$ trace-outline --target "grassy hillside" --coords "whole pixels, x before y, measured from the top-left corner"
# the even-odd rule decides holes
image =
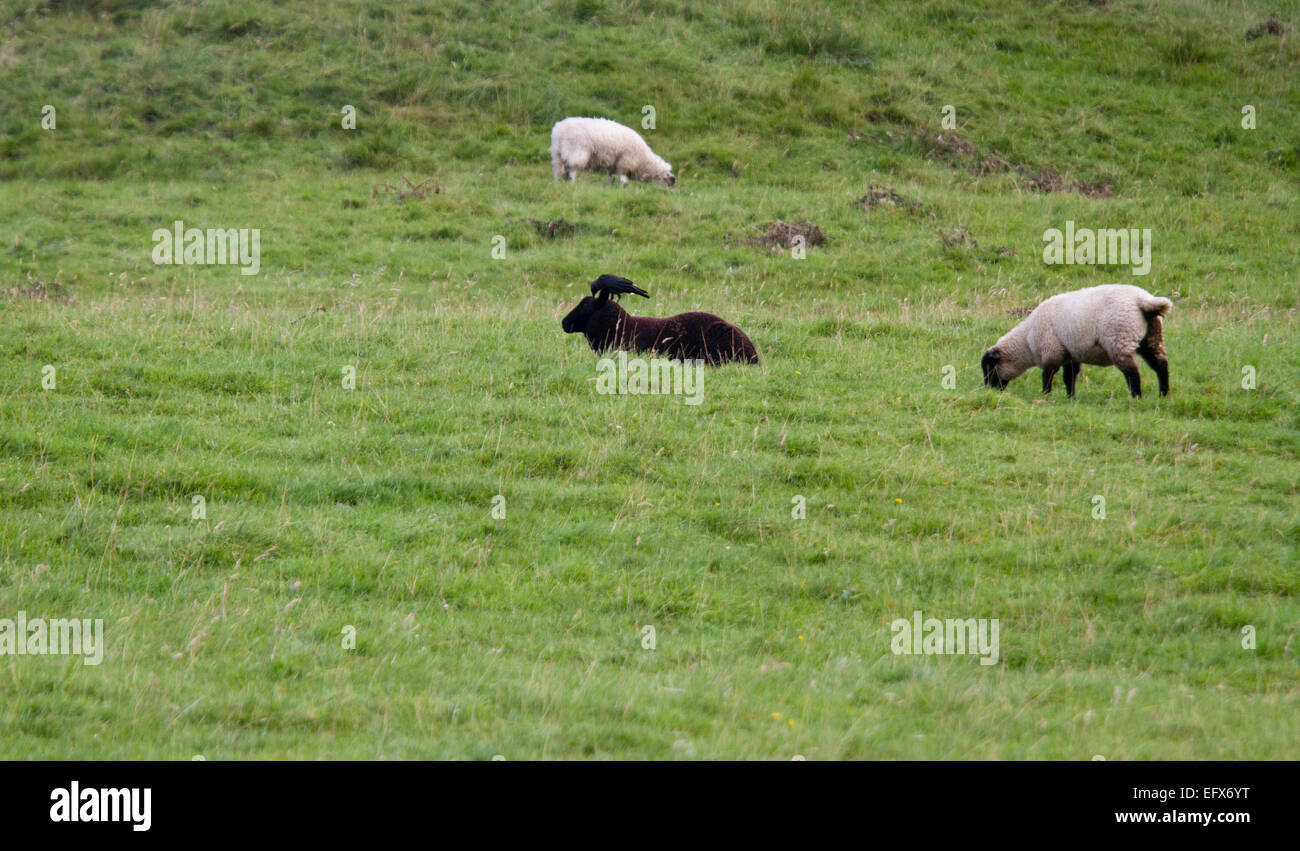
[[[1297,334],[1300,19],[1295,3],[826,3],[816,12],[777,2],[259,3],[0,2],[0,572],[0,616],[104,618],[107,653],[97,668],[72,657],[0,657],[0,756],[167,758],[937,758],[1300,758],[1297,732],[1300,346]],[[1040,397],[1036,370],[999,395],[981,385],[978,357],[1030,307],[1056,292],[1108,282],[1135,283],[1176,301],[1166,328],[1174,391],[1131,401],[1116,369],[1085,368],[1077,398]],[[598,396],[596,357],[558,321],[603,271],[627,275],[652,293],[633,313],[711,310],[743,326],[761,351],[762,366],[710,369],[698,407],[673,396]],[[553,182],[547,153],[550,125],[564,115],[605,115],[639,128],[646,105],[655,109],[647,141],[676,168],[677,188]],[[890,622],[919,609],[936,618],[999,618],[1001,660],[891,654]],[[1045,265],[1042,233],[1066,225],[1152,229],[1152,273],[1135,277],[1126,266]],[[153,232],[179,219],[188,226],[261,229],[261,269],[152,264]],[[762,240],[772,221],[816,225],[826,237],[801,259]],[[1275,13],[1282,32],[1252,33]]]

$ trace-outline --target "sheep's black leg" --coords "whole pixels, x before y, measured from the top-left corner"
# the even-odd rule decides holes
[[[1141,385],[1140,374],[1135,360],[1132,355],[1128,355],[1123,358],[1115,360],[1115,365],[1124,375],[1127,381],[1132,397],[1136,398],[1141,397]]]
[[[1168,363],[1163,341],[1163,321],[1157,316],[1150,319],[1148,323],[1147,333],[1136,351],[1152,368],[1156,372],[1159,383],[1160,394],[1164,396],[1168,394],[1169,385],[1168,374]]]
[[[1145,342],[1136,351],[1156,373],[1158,378],[1160,396],[1167,396],[1169,388],[1168,363],[1162,351],[1154,350]]]
[[[1063,378],[1066,388],[1068,397],[1074,397],[1077,378],[1081,370],[1081,365],[1077,363],[1068,362],[1063,365]]]
[[[1042,369],[1042,392],[1048,395],[1051,391],[1053,380],[1058,367],[1052,366],[1044,366]]]

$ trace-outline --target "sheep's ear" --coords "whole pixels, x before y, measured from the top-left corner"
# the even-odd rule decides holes
[[[1001,353],[996,348],[988,350],[985,354],[985,359],[992,361],[1000,361],[1001,357]]]

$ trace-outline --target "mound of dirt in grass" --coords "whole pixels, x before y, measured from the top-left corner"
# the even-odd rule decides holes
[[[881,207],[902,209],[911,215],[922,215],[935,218],[934,213],[929,211],[919,202],[902,195],[891,188],[870,185],[866,194],[857,199],[856,203],[869,212]]]
[[[562,218],[559,220],[541,221],[534,219],[527,219],[539,236],[548,239],[571,236],[576,230],[576,226]]]
[[[826,240],[824,233],[820,227],[810,222],[800,224],[788,223],[779,220],[770,223],[763,227],[759,234],[749,239],[748,244],[766,246],[772,250],[786,250],[794,247],[796,238],[802,237],[804,246],[818,246],[824,244]]]
[[[1268,20],[1247,31],[1245,37],[1248,42],[1262,37],[1266,35],[1281,36],[1285,33],[1285,28],[1276,16],[1271,16]]]
[[[976,168],[976,174],[980,176],[991,173],[996,173],[1005,172],[1013,170],[1012,164],[1006,160],[995,154],[989,154]]]
[[[979,249],[978,243],[971,233],[966,228],[958,226],[951,230],[939,229],[939,234],[941,239],[944,244],[951,247],[962,246],[969,246],[977,250]]]
[[[925,133],[920,134],[919,141],[921,148],[927,153],[948,161],[961,160],[975,156],[977,152],[976,146],[951,130],[933,134]]]
[[[940,228],[938,232],[941,241],[946,248],[958,253],[967,253],[982,262],[1000,262],[1005,259],[1018,257],[1018,252],[1007,246],[989,246],[981,248],[978,242],[971,232],[964,227],[958,226],[950,230]]]
[[[1074,180],[1066,180],[1050,166],[1034,174],[1024,171],[1028,176],[1027,184],[1032,191],[1043,193],[1075,192],[1091,198],[1108,198],[1113,197],[1112,187],[1108,184],[1097,183]]]
[[[1036,172],[1024,165],[1015,165],[995,154],[989,154],[974,170],[978,176],[994,173],[1014,172],[1025,177],[1027,186],[1031,191],[1043,194],[1073,192],[1093,198],[1113,198],[1113,187],[1108,183],[1067,180],[1050,165]]]

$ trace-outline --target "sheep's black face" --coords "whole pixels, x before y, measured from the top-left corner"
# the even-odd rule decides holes
[[[676,180],[675,175],[670,172],[667,176],[664,182],[667,186],[671,187],[675,186]]]
[[[989,349],[984,355],[981,362],[985,383],[989,386],[999,390],[1005,389],[1010,382],[1003,379],[999,373],[998,368],[1001,357],[999,352],[995,349]]]
[[[579,333],[584,332],[591,317],[595,314],[598,307],[598,301],[595,297],[587,296],[562,320],[562,328],[565,333]]]

